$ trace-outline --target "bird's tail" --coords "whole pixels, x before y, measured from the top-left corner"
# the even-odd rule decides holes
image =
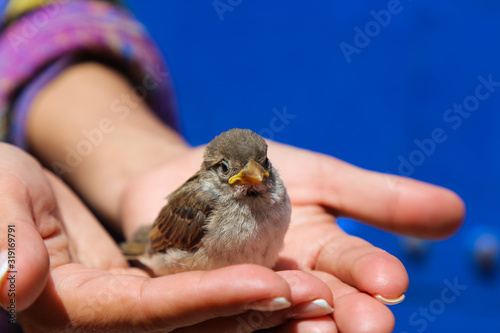
[[[125,257],[129,260],[133,260],[137,259],[143,255],[148,251],[149,243],[149,233],[151,229],[151,226],[145,226],[140,228],[134,233],[131,241],[122,243],[120,245],[121,250]]]

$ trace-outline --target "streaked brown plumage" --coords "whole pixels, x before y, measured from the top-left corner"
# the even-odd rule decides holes
[[[238,263],[254,263],[272,267],[276,262],[290,219],[290,202],[283,183],[267,157],[267,144],[260,136],[250,130],[232,129],[216,137],[207,145],[201,169],[168,197],[168,203],[162,209],[152,227],[146,227],[137,231],[132,241],[121,245],[123,252],[130,258],[137,259],[158,275],[168,274],[187,270],[210,269]]]

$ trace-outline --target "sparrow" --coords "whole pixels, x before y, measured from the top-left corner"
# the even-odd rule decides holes
[[[232,129],[215,137],[206,147],[200,170],[166,198],[168,202],[161,210],[153,225],[140,228],[133,236],[131,241],[120,246],[127,259],[137,260],[144,265],[155,275],[164,275],[193,270],[208,270],[235,264],[250,263],[273,267],[283,246],[291,215],[291,204],[285,187],[276,170],[267,157],[267,144],[263,138],[249,129]]]

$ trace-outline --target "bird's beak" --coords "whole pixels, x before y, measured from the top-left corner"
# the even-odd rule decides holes
[[[232,185],[233,184],[241,185],[246,184],[257,184],[263,181],[264,177],[269,177],[269,172],[256,162],[252,158],[240,172],[236,175],[230,178],[228,182]]]

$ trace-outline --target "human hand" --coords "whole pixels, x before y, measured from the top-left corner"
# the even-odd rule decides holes
[[[318,279],[308,274],[294,271],[276,273],[263,267],[252,265],[240,265],[207,272],[191,272],[153,279],[141,270],[129,267],[115,243],[76,196],[58,179],[40,166],[33,158],[18,149],[6,144],[0,144],[0,196],[0,250],[7,249],[7,226],[12,224],[17,235],[15,267],[17,271],[15,286],[17,319],[23,326],[25,332],[80,332],[84,330],[104,332],[113,331],[154,332],[162,331],[195,332],[245,331],[275,326],[282,323],[289,317],[313,317],[327,313],[309,302],[322,297],[332,304],[331,292]],[[0,303],[5,306],[11,302],[3,275],[0,286]]]
[[[402,177],[366,171],[331,157],[271,142],[269,152],[287,187],[292,203],[292,222],[285,241],[285,248],[281,255],[282,261],[278,263],[277,269],[299,269],[313,273],[329,285],[334,296],[334,319],[339,332],[391,332],[394,325],[394,317],[386,307],[371,296],[378,294],[391,299],[398,298],[408,288],[408,277],[403,265],[397,258],[359,238],[348,235],[334,222],[337,216],[350,217],[389,231],[429,238],[441,238],[449,235],[458,229],[464,217],[465,208],[460,198],[454,193],[443,188]]]
[[[310,272],[323,280],[330,288],[335,298],[334,321],[331,316],[319,319],[290,321],[280,329],[286,330],[292,327],[302,332],[321,326],[324,331],[369,332],[390,332],[394,325],[394,317],[387,308],[370,295],[379,294],[387,298],[398,298],[408,287],[408,277],[401,262],[383,250],[374,247],[364,240],[345,234],[335,222],[336,216],[349,216],[390,231],[434,238],[446,236],[458,228],[464,215],[463,203],[455,194],[442,188],[401,177],[376,173],[360,169],[331,157],[288,146],[270,142],[269,156],[286,184],[293,205],[291,225],[285,241],[285,248],[276,269],[295,269]],[[198,169],[201,162],[202,148],[195,148],[184,155],[166,163],[131,182],[122,200],[124,229],[126,234],[131,235],[140,224],[151,223],[164,203],[164,197],[173,190]]]

